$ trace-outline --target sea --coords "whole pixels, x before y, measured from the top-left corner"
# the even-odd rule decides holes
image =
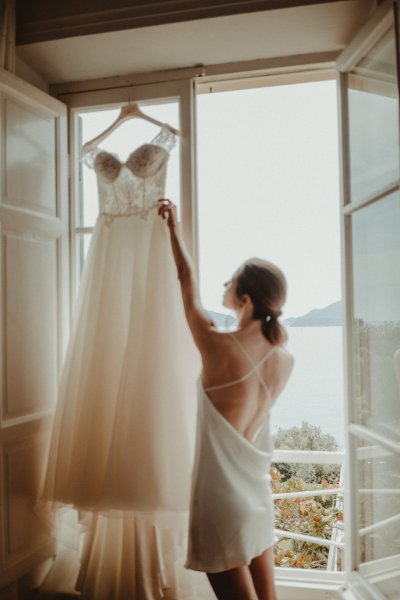
[[[322,433],[330,433],[336,440],[341,451],[344,447],[344,377],[343,354],[343,328],[339,326],[327,327],[287,327],[288,340],[287,347],[295,359],[294,369],[286,387],[278,399],[271,412],[271,430],[273,434],[280,428],[287,429],[295,426],[300,427],[303,421],[319,427]]]

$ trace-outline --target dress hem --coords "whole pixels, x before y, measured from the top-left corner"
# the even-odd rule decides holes
[[[196,571],[196,572],[215,573],[223,572],[237,568],[243,566],[249,566],[252,560],[253,560],[265,552],[265,551],[274,546],[274,540],[271,543],[264,547],[261,551],[257,552],[251,557],[247,559],[243,558],[244,559],[239,560],[233,564],[226,565],[222,568],[217,568],[214,566],[209,568],[204,566],[192,565],[189,560],[184,565],[186,569]]]

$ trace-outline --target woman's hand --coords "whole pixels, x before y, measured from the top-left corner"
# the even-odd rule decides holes
[[[158,202],[159,207],[158,209],[158,213],[164,220],[167,219],[167,226],[171,229],[175,229],[177,225],[178,221],[177,220],[176,205],[168,199],[160,199]]]

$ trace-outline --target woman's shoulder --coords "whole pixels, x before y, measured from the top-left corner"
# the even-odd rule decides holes
[[[223,353],[229,352],[231,345],[232,347],[231,333],[226,331],[222,331],[215,326],[211,325],[204,334],[202,338],[202,345],[200,349],[201,353],[207,355],[219,355]]]
[[[294,357],[289,351],[285,345],[280,344],[276,346],[276,352],[283,360],[290,361],[294,361]]]
[[[276,346],[275,354],[278,363],[280,367],[285,373],[289,375],[293,368],[295,360],[293,356],[283,344]]]

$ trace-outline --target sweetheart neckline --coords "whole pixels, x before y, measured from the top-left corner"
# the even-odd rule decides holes
[[[116,153],[106,150],[100,146],[95,146],[97,147],[93,148],[97,150],[96,157],[101,153],[108,154],[106,155],[112,156],[118,161],[121,166],[126,166],[130,159],[134,154],[136,152],[145,146],[149,146],[157,148],[161,150],[166,154],[170,153],[164,148],[156,144],[151,143],[144,143],[137,147],[137,148],[130,152],[126,159],[127,160],[122,160]]]

